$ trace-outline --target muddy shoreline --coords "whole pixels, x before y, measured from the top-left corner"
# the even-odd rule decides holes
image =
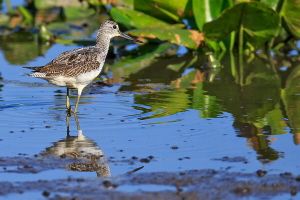
[[[68,177],[64,179],[56,179],[52,180],[42,179],[34,181],[30,181],[14,182],[9,180],[0,182],[0,198],[5,198],[17,194],[20,198],[28,192],[35,192],[40,198],[55,199],[155,199],[242,199],[246,198],[265,199],[271,199],[277,196],[286,195],[291,198],[296,196],[300,189],[300,176],[289,173],[273,174],[269,174],[265,171],[258,170],[252,173],[245,173],[211,170],[193,170],[177,172],[161,172],[147,173],[139,172],[110,177],[86,178],[76,178]],[[2,173],[34,174],[53,169],[64,169],[74,163],[83,163],[84,160],[69,158],[37,157],[0,157],[0,165],[2,169]],[[154,185],[155,189],[149,190]],[[14,170],[8,170],[14,166]]]

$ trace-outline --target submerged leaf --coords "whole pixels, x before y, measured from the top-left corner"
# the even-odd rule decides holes
[[[170,41],[170,42],[178,45],[182,45],[191,49],[197,49],[204,40],[203,34],[195,30],[174,30],[154,29],[150,29],[147,28],[143,29],[139,29],[131,31],[128,33],[134,36],[138,36],[143,37],[154,39],[166,40]]]

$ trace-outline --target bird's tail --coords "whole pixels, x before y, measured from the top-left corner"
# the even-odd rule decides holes
[[[41,69],[44,67],[42,66],[38,67],[22,67],[24,68],[34,70],[32,71],[33,73],[27,75],[33,77],[42,78],[46,76],[46,73],[41,72]]]
[[[40,67],[22,67],[24,68],[34,70],[34,72],[39,72],[42,68],[42,66],[38,66]]]

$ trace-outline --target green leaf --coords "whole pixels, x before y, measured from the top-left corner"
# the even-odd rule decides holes
[[[259,1],[267,5],[273,9],[276,10],[281,0],[261,0]]]
[[[37,10],[50,8],[57,7],[61,7],[66,8],[71,6],[74,7],[79,7],[84,8],[82,7],[88,8],[88,4],[84,1],[78,1],[80,0],[74,1],[69,1],[53,0],[49,1],[41,0],[33,0],[34,2],[35,7]]]
[[[128,32],[130,34],[134,36],[138,36],[147,38],[165,40],[170,41],[170,42],[178,45],[182,45],[188,48],[193,49],[197,49],[204,40],[203,34],[197,31],[193,30],[178,30],[152,29],[145,28],[143,29],[139,29]]]
[[[170,0],[172,1],[167,0],[161,1],[163,0],[135,0],[134,2],[134,6],[135,10],[137,10],[160,19],[164,21],[169,22],[180,21],[181,19],[188,18],[192,19],[193,18],[192,5],[190,0]]]
[[[116,4],[120,5],[130,8],[132,8],[133,10],[134,0],[123,0],[121,1],[120,1]]]
[[[126,28],[130,29],[135,28],[135,26],[132,22],[129,16],[121,10],[113,7],[109,10],[110,15],[114,21],[117,21],[115,22],[120,23],[127,27]]]
[[[33,18],[29,11],[22,6],[18,6],[18,9],[21,13],[25,20],[25,21],[30,22],[34,19]]]
[[[114,7],[110,9],[110,14],[113,19],[113,20],[124,25],[129,29],[138,28],[153,28],[174,29],[180,29],[184,27],[186,25],[182,24],[176,24],[170,25],[170,24],[151,16],[139,11],[134,10],[126,8],[116,8]]]
[[[197,0],[192,0],[192,6],[195,19],[197,25],[200,31],[201,30],[202,30],[205,23],[211,21],[219,16],[222,10],[230,6],[231,5],[228,1],[218,0],[201,0],[203,1]]]
[[[283,18],[284,24],[289,33],[295,37],[300,38],[300,22],[299,24],[300,18],[300,14],[299,16],[300,10],[300,1],[296,0],[290,0],[288,1],[284,1],[282,8],[280,13]]]
[[[92,0],[86,0],[87,3],[93,6],[98,6],[105,5],[104,1]]]
[[[95,10],[84,7],[66,7],[64,8],[65,12],[66,18],[70,20],[71,19],[89,18],[94,14],[95,14]]]
[[[223,40],[228,37],[232,31],[240,32],[240,30],[244,31],[245,38],[250,42],[253,46],[258,47],[265,42],[273,37],[277,36],[278,33],[281,26],[280,19],[279,15],[272,9],[265,5],[259,2],[253,2],[249,3],[241,3],[234,6],[225,10],[217,20],[204,24],[203,31],[206,37],[210,39],[215,41],[219,41]]]

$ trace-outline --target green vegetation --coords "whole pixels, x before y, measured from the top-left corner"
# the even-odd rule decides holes
[[[75,19],[92,18],[106,10],[112,19],[129,29],[136,29],[130,32],[133,35],[163,41],[169,41],[172,43],[185,46],[190,49],[204,49],[204,51],[218,51],[227,49],[233,51],[234,47],[238,47],[238,52],[243,53],[245,49],[256,50],[268,43],[269,49],[275,49],[280,46],[288,40],[300,38],[300,27],[299,23],[300,3],[296,0],[224,0],[201,0],[175,0],[171,1],[165,0],[145,0],[109,1],[115,3],[109,6],[101,1],[90,0],[82,1],[67,1],[63,2],[34,0],[31,4],[24,6],[20,6],[14,11],[10,4],[10,0],[6,0],[8,11],[12,19],[16,12],[22,16],[22,24],[25,25],[34,20],[36,25],[43,24],[49,24],[65,17],[69,21],[74,21]],[[37,18],[37,16],[46,11],[50,13],[50,20]],[[64,10],[54,12],[50,10],[61,6]]]

